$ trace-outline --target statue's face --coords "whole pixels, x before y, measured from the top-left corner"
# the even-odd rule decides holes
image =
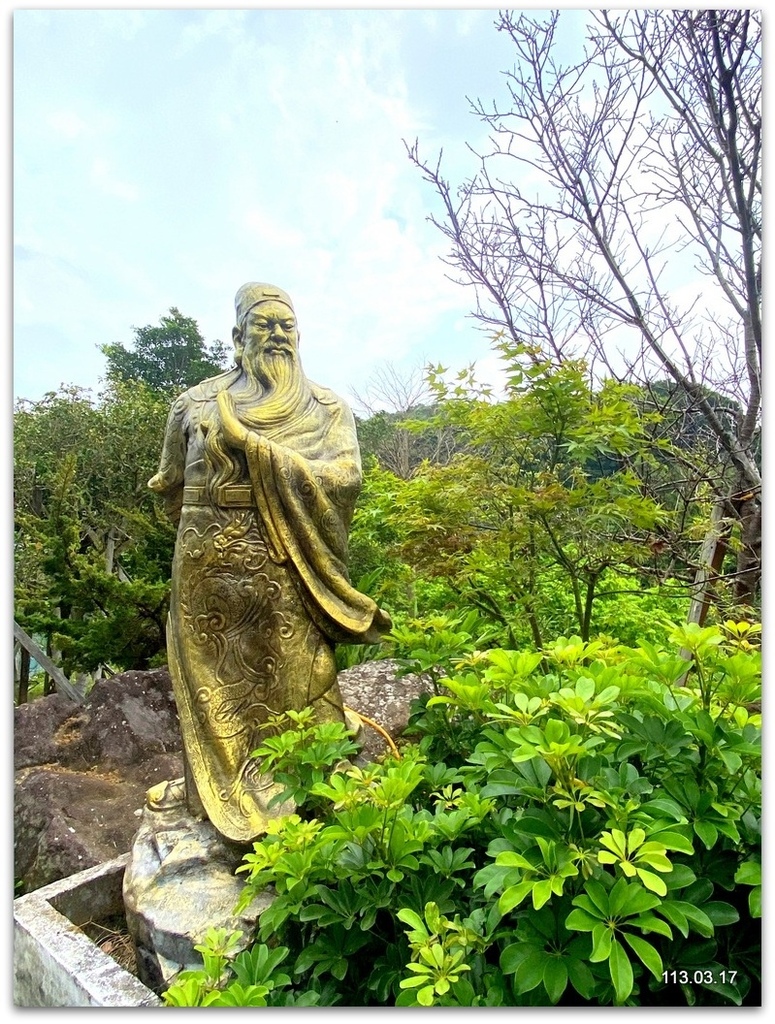
[[[271,300],[253,307],[246,316],[242,330],[242,342],[243,360],[250,360],[258,356],[278,352],[295,353],[298,347],[298,334],[295,317],[290,307],[281,301]]]

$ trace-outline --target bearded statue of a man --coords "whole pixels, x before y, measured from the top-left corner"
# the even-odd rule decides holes
[[[167,510],[178,525],[167,636],[168,656],[184,745],[185,780],[164,784],[149,794],[150,806],[185,800],[192,814],[207,817],[225,838],[248,843],[262,833],[273,812],[266,807],[276,788],[251,753],[265,737],[269,717],[311,705],[318,721],[345,721],[333,653],[337,643],[372,643],[391,627],[389,616],[350,584],[347,567],[347,534],[361,483],[360,455],[352,412],[336,394],[306,379],[299,357],[299,335],[291,299],[283,290],[267,284],[248,283],[237,291],[234,337],[236,367],[188,390],[175,401],[170,412],[158,471],[148,486],[164,496]]]

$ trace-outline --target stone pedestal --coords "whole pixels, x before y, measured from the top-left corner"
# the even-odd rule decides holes
[[[139,978],[147,987],[159,993],[168,987],[181,970],[201,968],[202,958],[194,949],[210,927],[242,931],[248,945],[260,913],[271,903],[271,894],[261,894],[240,917],[234,914],[234,908],[244,886],[242,878],[234,873],[248,847],[237,847],[220,837],[210,822],[194,818],[183,807],[174,810],[154,811],[144,808],[141,826],[135,838],[124,877],[123,894],[127,925],[136,946]]]

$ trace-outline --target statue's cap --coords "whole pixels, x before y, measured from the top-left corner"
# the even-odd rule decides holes
[[[288,294],[282,289],[270,284],[254,282],[249,282],[240,287],[235,296],[236,322],[241,326],[247,313],[257,304],[266,301],[275,300],[283,302],[293,309],[293,303]]]

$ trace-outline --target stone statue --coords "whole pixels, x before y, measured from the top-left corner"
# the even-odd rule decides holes
[[[374,642],[391,626],[389,616],[350,584],[346,563],[348,530],[361,483],[360,457],[353,415],[337,394],[306,379],[298,353],[299,335],[291,299],[283,290],[267,284],[248,283],[237,291],[234,337],[236,367],[188,390],[172,404],[158,471],[148,486],[164,496],[167,510],[178,525],[167,636],[168,656],[184,745],[185,779],[149,790],[149,808],[160,809],[185,801],[191,814],[208,818],[222,836],[239,843],[250,842],[265,830],[268,800],[277,789],[250,754],[268,734],[260,728],[275,714],[312,705],[319,721],[345,721],[334,656],[334,644]]]

